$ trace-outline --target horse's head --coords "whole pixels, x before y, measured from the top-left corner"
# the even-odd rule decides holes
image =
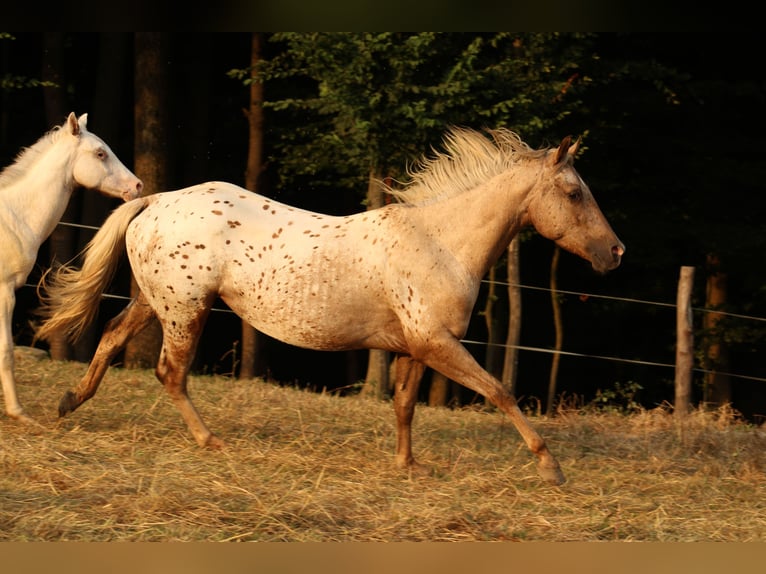
[[[552,149],[542,158],[543,166],[539,177],[530,193],[527,214],[529,221],[541,235],[556,242],[559,246],[591,262],[593,270],[604,273],[619,266],[625,247],[615,234],[601,211],[588,187],[573,166],[574,156],[580,143],[580,138],[573,143],[568,135],[557,149]]]
[[[71,112],[62,128],[67,137],[75,138],[76,145],[73,160],[73,176],[76,183],[84,187],[97,190],[106,195],[114,197],[119,197],[126,201],[140,197],[143,186],[142,181],[126,168],[105,142],[95,135],[87,130],[87,114],[83,114],[78,118]]]

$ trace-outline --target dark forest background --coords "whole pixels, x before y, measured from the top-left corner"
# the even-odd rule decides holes
[[[558,379],[558,392],[583,401],[597,400],[623,408],[638,404],[649,408],[673,399],[673,369],[651,363],[674,363],[675,309],[650,303],[675,303],[680,266],[695,266],[695,400],[715,402],[727,397],[739,411],[759,422],[766,413],[766,370],[763,365],[766,307],[764,164],[762,142],[766,84],[751,55],[761,52],[756,34],[656,33],[545,34],[452,33],[410,34],[259,34],[262,66],[253,71],[253,33],[161,33],[149,39],[132,33],[58,33],[11,33],[0,40],[0,165],[7,166],[23,146],[30,145],[71,111],[89,114],[89,128],[104,139],[129,168],[134,166],[137,130],[146,129],[148,116],[137,107],[139,90],[164,94],[152,119],[162,125],[155,148],[166,190],[216,179],[245,185],[250,140],[251,76],[256,71],[264,89],[262,170],[256,190],[284,202],[325,213],[342,214],[365,210],[371,165],[381,165],[384,176],[401,177],[407,164],[439,144],[441,134],[451,123],[477,128],[507,125],[532,146],[556,145],[565,134],[584,135],[585,150],[576,165],[627,249],[622,267],[606,276],[596,276],[585,262],[563,252],[556,273],[558,288],[576,294],[560,294],[565,351],[587,356],[562,356]],[[274,380],[319,389],[357,389],[367,369],[367,352],[321,353],[297,349],[265,339],[258,368]],[[549,291],[554,244],[527,232],[521,244],[520,283],[544,289],[523,289],[521,346],[551,349],[555,336]],[[196,371],[238,374],[243,330],[237,317],[223,311],[211,314],[196,362]],[[517,394],[528,406],[545,397],[551,366],[551,354],[524,350],[519,356]],[[116,204],[89,191],[78,190],[63,220],[97,227]],[[31,342],[30,316],[38,301],[33,286],[20,290],[13,322],[17,345]],[[104,321],[123,309],[125,300],[104,299],[99,324],[70,355],[75,360],[88,361]],[[487,342],[483,291],[467,339]],[[395,108],[376,107],[372,115],[365,111],[379,91],[391,100],[403,93],[408,97]],[[161,56],[148,81],[139,56],[148,46]],[[48,241],[28,282],[32,286],[55,254]],[[92,230],[69,229],[72,256],[92,237]],[[130,293],[130,274],[123,269],[110,292],[125,296]],[[728,311],[725,320],[713,326],[705,323],[704,308]],[[726,350],[718,365],[710,361],[710,345]],[[466,345],[483,363],[487,345]],[[709,370],[730,373],[723,382],[710,380]],[[329,133],[347,149],[325,145]],[[477,400],[458,392],[455,404]],[[496,303],[500,313],[506,308],[501,289]],[[724,389],[723,394],[710,393],[711,384]]]

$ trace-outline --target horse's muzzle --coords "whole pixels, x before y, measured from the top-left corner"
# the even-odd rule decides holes
[[[618,241],[617,243],[610,248],[610,252],[608,256],[601,257],[598,253],[595,253],[591,261],[593,269],[599,273],[606,273],[618,267],[621,263],[622,256],[625,252],[625,247],[623,243]]]
[[[618,241],[616,245],[612,246],[611,251],[613,263],[613,267],[610,268],[613,269],[619,266],[621,262],[622,257],[625,252],[625,247],[623,243]]]
[[[143,189],[143,182],[138,178],[134,186],[122,192],[121,197],[125,202],[127,202],[140,197]]]

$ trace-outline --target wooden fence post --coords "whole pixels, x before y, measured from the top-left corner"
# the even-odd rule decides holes
[[[691,299],[694,275],[694,267],[682,266],[680,274],[677,297],[677,332],[675,382],[675,392],[674,415],[680,418],[688,414],[691,407],[691,389],[693,361],[693,337]]]

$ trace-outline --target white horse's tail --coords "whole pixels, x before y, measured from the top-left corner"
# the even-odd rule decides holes
[[[36,326],[34,340],[50,340],[54,333],[65,333],[69,341],[76,341],[97,315],[101,295],[111,282],[118,266],[120,259],[125,250],[125,236],[129,224],[151,202],[151,196],[136,199],[125,203],[113,211],[83,251],[84,258],[81,270],[69,265],[63,265],[55,269],[49,269],[42,277],[38,285],[38,295],[42,304],[35,314],[42,318],[42,322]]]

